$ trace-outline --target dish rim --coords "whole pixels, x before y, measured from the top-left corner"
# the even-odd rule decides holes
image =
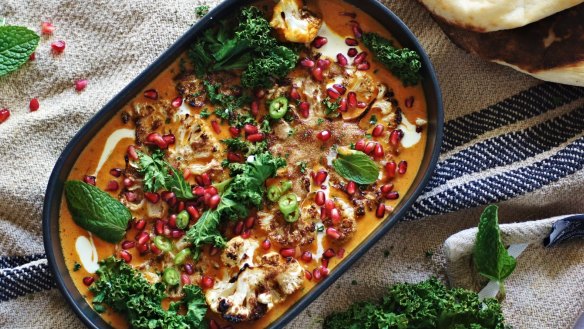
[[[42,223],[44,246],[49,266],[57,286],[74,312],[88,328],[112,328],[90,305],[75,286],[65,263],[59,235],[59,216],[64,183],[80,153],[100,129],[101,125],[108,121],[178,57],[185,51],[198,34],[213,24],[219,18],[228,15],[229,10],[254,2],[253,0],[225,0],[219,4],[190,28],[170,46],[152,63],[115,96],[80,129],[66,146],[57,160],[49,179],[45,195],[42,218]],[[357,7],[382,24],[401,45],[416,51],[421,57],[422,65],[423,87],[427,105],[428,119],[432,114],[434,120],[428,120],[427,138],[423,159],[415,179],[394,212],[388,215],[381,224],[331,271],[330,275],[321,281],[269,325],[270,329],[281,328],[298,315],[330,286],[401,219],[407,212],[426,186],[437,164],[443,137],[444,116],[441,92],[432,63],[416,37],[401,19],[388,8],[376,0],[341,0]],[[426,170],[422,175],[421,170]]]

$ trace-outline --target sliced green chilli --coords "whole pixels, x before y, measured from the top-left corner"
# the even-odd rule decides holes
[[[286,97],[278,97],[271,102],[269,106],[269,114],[272,119],[279,119],[285,116],[288,110],[288,101]]]

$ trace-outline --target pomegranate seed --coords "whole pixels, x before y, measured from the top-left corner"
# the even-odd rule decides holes
[[[347,96],[348,107],[349,106],[350,108],[354,108],[357,106],[358,100],[357,102],[357,97],[355,92],[349,92]]]
[[[355,24],[352,28],[354,35],[357,38],[361,38],[362,36],[362,30],[359,25]]]
[[[41,34],[46,35],[50,35],[54,32],[56,28],[52,23],[48,22],[42,22],[41,25]]]
[[[308,58],[305,58],[300,61],[301,66],[308,68],[311,68],[315,66],[315,62],[312,60]]]
[[[146,90],[143,94],[144,97],[149,99],[156,100],[158,99],[158,92],[154,89],[148,89],[150,90]]]
[[[88,84],[88,80],[86,79],[79,79],[74,82],[75,86],[75,90],[78,92],[80,92],[84,90],[87,86]]]
[[[326,179],[328,175],[328,172],[323,169],[321,169],[316,173],[314,177],[314,181],[317,186],[323,184]]]
[[[385,170],[388,177],[391,178],[395,177],[396,170],[397,166],[395,162],[394,161],[390,161],[385,164]]]
[[[94,176],[90,176],[86,175],[83,177],[83,181],[88,184],[95,186],[96,184],[96,177]]]
[[[176,214],[173,214],[169,216],[168,222],[168,226],[173,229],[176,228],[176,224],[177,216]]]
[[[329,259],[324,258],[322,259],[321,260],[322,267],[327,268],[329,263]]]
[[[330,60],[326,59],[319,59],[316,65],[321,68],[323,69],[327,69],[330,65],[331,64]]]
[[[184,265],[184,269],[187,274],[192,275],[194,272],[193,265],[189,263],[185,263]]]
[[[407,161],[403,160],[399,162],[398,167],[398,173],[403,175],[404,174],[406,173],[407,169]]]
[[[202,277],[201,282],[202,288],[207,289],[212,288],[214,285],[214,279],[211,277],[206,275]]]
[[[368,52],[360,52],[354,59],[354,64],[356,64],[356,65],[364,63],[368,54],[366,53]]]
[[[136,240],[139,245],[142,245],[147,243],[150,239],[150,237],[148,233],[144,231],[142,231],[136,236]]]
[[[122,249],[126,250],[129,249],[134,248],[135,244],[135,242],[134,241],[124,240],[121,245]]]
[[[186,209],[190,216],[193,220],[197,220],[200,218],[200,214],[198,210],[192,205],[190,205],[186,207]]]
[[[254,215],[249,215],[245,221],[245,227],[249,229],[253,228],[255,224],[256,218],[256,216]]]
[[[259,113],[259,102],[257,101],[253,101],[250,106],[251,112],[253,116],[257,116]]]
[[[326,235],[331,238],[335,240],[339,239],[340,238],[340,234],[335,228],[331,227],[330,227],[326,229]]]
[[[374,150],[375,148],[378,143],[374,142],[368,142],[365,147],[363,152],[367,154],[371,154]]]
[[[265,97],[266,93],[267,92],[263,89],[259,89],[255,91],[255,97],[259,99],[263,99]]]
[[[324,131],[319,132],[316,136],[318,139],[324,142],[330,139],[331,135],[330,131],[326,130],[322,130]]]
[[[241,235],[242,238],[244,239],[248,239],[251,235],[251,230],[249,229],[244,229],[244,230]]]
[[[162,200],[168,203],[173,199],[176,197],[174,192],[166,191],[162,192],[161,191],[161,196]]]
[[[37,111],[40,107],[40,104],[37,98],[32,98],[34,99],[31,99],[29,104],[29,108],[31,112]]]
[[[209,328],[212,329],[221,329],[221,327],[219,326],[215,320],[210,320],[209,324]]]
[[[384,203],[380,203],[377,208],[376,211],[376,217],[379,218],[383,218],[385,214],[386,207]]]
[[[243,221],[238,221],[240,222],[237,222],[233,229],[233,233],[236,235],[240,235],[243,231],[244,225]]]
[[[375,126],[371,134],[374,137],[378,137],[382,135],[384,130],[384,126],[381,124],[379,124]]]
[[[345,94],[346,90],[345,86],[344,86],[341,84],[335,84],[331,87],[340,94],[342,95]]]
[[[112,168],[109,173],[111,173],[109,174],[115,177],[120,177],[122,173],[122,170],[119,168]]]
[[[50,44],[52,49],[55,53],[60,53],[64,52],[66,45],[66,44],[63,40],[59,40],[54,42]]]
[[[346,45],[349,46],[356,46],[360,43],[355,39],[351,38],[346,38],[345,41]]]
[[[149,252],[150,251],[149,246],[149,244],[137,244],[136,248],[141,255],[143,255]]]
[[[345,249],[343,248],[339,248],[337,252],[337,257],[339,258],[343,258],[345,253]]]
[[[117,181],[113,180],[112,180],[110,181],[109,181],[105,189],[107,191],[114,192],[112,191],[117,191],[119,189],[119,185]]]
[[[330,271],[327,266],[321,266],[320,270],[322,277],[327,277],[329,275]]]
[[[263,133],[258,133],[256,134],[252,134],[247,136],[246,139],[251,142],[258,142],[263,141],[265,137]]]
[[[311,71],[313,77],[316,81],[321,82],[324,80],[323,72],[322,68],[318,67],[314,67]]]
[[[173,145],[175,143],[176,139],[174,135],[172,134],[167,134],[162,136],[163,140],[165,141],[167,145]]]
[[[264,250],[269,250],[271,247],[271,243],[269,239],[267,239],[263,241],[261,245]]]
[[[339,111],[342,112],[346,112],[348,108],[347,106],[347,102],[346,98],[342,98],[339,105]]]
[[[336,254],[334,250],[335,249],[329,248],[326,250],[325,251],[322,256],[325,258],[329,259],[330,258],[334,257]]]
[[[220,134],[221,132],[221,128],[219,124],[216,120],[212,120],[211,123],[212,127],[216,134]]]
[[[280,254],[284,257],[293,257],[295,254],[295,248],[283,248],[281,249],[280,250]]]
[[[171,105],[176,108],[182,107],[181,106],[183,102],[183,100],[181,96],[176,97],[173,101],[172,99]]]
[[[129,147],[128,145],[127,151],[128,157],[132,159],[133,160],[138,160],[139,158],[134,145],[130,145]]]
[[[355,182],[353,181],[349,181],[346,187],[346,192],[350,195],[354,195],[357,187]]]
[[[2,123],[6,121],[10,116],[10,111],[8,109],[4,108],[2,109],[0,109],[0,123]]]
[[[306,270],[305,271],[305,278],[310,281],[311,279],[312,281],[313,276],[311,272]]]
[[[227,159],[228,161],[234,163],[232,162],[240,163],[244,161],[243,156],[239,154],[231,152],[228,152],[227,157]]]
[[[191,280],[189,276],[185,273],[182,273],[181,276],[181,282],[183,285],[187,285],[191,284]]]
[[[396,191],[391,191],[393,192],[389,192],[385,197],[389,200],[394,200],[399,198],[399,193]]]
[[[248,135],[249,135],[258,133],[258,128],[256,126],[249,124],[245,124],[243,128],[243,129],[247,136]]]
[[[319,206],[323,206],[325,203],[325,198],[326,200],[325,193],[322,191],[320,190],[316,192],[315,199],[315,203]]]
[[[156,234],[161,235],[164,233],[164,228],[165,222],[159,219],[155,221],[155,226],[154,226]]]
[[[119,254],[119,257],[125,261],[126,263],[130,263],[132,259],[132,255],[127,251],[126,250],[122,250]]]
[[[370,69],[370,65],[369,62],[366,61],[362,63],[357,65],[357,69],[360,70],[368,70]]]
[[[394,185],[390,183],[389,184],[385,184],[381,186],[380,190],[382,194],[386,194],[392,191],[394,187]]]
[[[310,103],[306,102],[301,102],[299,105],[300,113],[304,118],[308,118],[309,116],[310,107]]]
[[[302,253],[301,258],[303,261],[307,262],[311,262],[313,257],[311,252],[310,251],[306,251]]]
[[[411,96],[405,99],[405,105],[407,108],[411,108],[413,106],[414,102],[414,98],[415,97]]]
[[[333,88],[328,88],[327,90],[327,94],[330,98],[335,100],[339,98],[340,97],[340,93],[336,90]]]
[[[333,223],[334,224],[336,225],[340,223],[341,222],[341,218],[340,211],[336,208],[334,208],[330,210],[330,216]]]
[[[321,272],[319,268],[315,268],[313,271],[313,275],[314,279],[318,281],[319,280],[321,279]]]
[[[338,53],[336,57],[337,58],[337,62],[340,66],[344,67],[348,65],[348,60],[342,53]]]
[[[298,88],[293,87],[290,91],[290,98],[292,98],[294,100],[300,100],[301,96],[297,89]]]
[[[321,207],[320,218],[321,220],[325,220],[327,217],[327,212],[325,207],[323,207],[325,206]]]
[[[384,152],[383,148],[381,144],[377,143],[375,146],[373,154],[375,156],[373,157],[379,159],[382,158],[384,156]]]
[[[127,191],[126,193],[125,191],[125,196],[128,202],[133,202],[137,200],[137,194],[133,192],[129,191]]]
[[[326,37],[318,36],[313,40],[312,45],[313,47],[318,49],[327,44],[328,40]]]
[[[160,195],[157,193],[149,192],[145,192],[144,195],[145,198],[149,201],[154,204],[158,203],[160,199]]]
[[[216,209],[219,203],[220,203],[221,197],[217,194],[216,194],[212,196],[211,197],[209,201],[209,208],[214,209]]]
[[[200,197],[201,195],[202,197],[205,193],[205,188],[204,188],[201,186],[197,186],[192,189],[192,193]],[[197,176],[199,179],[200,180],[200,176]]]
[[[392,146],[397,147],[398,147],[400,142],[403,137],[403,132],[401,129],[397,129],[395,130],[394,130],[390,133],[389,142]]]
[[[137,230],[142,230],[144,229],[146,225],[146,221],[143,219],[141,219],[137,221],[136,220],[135,227]]]
[[[200,175],[202,181],[202,185],[207,186],[211,185],[211,180],[208,174],[209,173],[204,173]]]
[[[363,109],[367,107],[367,103],[360,101],[358,101],[357,104],[357,108]]]
[[[212,246],[209,251],[210,256],[214,256],[218,254],[221,250],[220,248],[213,246]]]
[[[183,230],[175,229],[177,230],[173,230],[171,234],[172,238],[176,238],[174,239],[181,238],[183,235],[184,237],[185,232]]]
[[[358,50],[355,48],[350,48],[347,53],[348,56],[350,57],[354,57],[358,54]]]
[[[329,213],[330,213],[332,209],[335,209],[335,204],[333,200],[331,199],[327,199],[325,202],[325,208],[328,214]]]
[[[83,281],[83,282],[86,286],[90,286],[95,280],[94,277],[88,276],[89,277],[84,277],[82,281]]]
[[[159,148],[163,149],[168,147],[168,145],[161,135],[157,133],[149,133],[151,134],[147,135],[146,140],[147,144],[154,144],[158,146]]]
[[[363,139],[359,140],[355,145],[355,150],[362,151],[364,151],[366,143],[367,142]]]

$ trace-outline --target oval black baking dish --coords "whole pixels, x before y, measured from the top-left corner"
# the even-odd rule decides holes
[[[65,263],[59,236],[59,216],[64,184],[77,158],[96,133],[124,106],[186,50],[202,31],[213,25],[217,20],[228,16],[241,6],[251,1],[227,0],[218,5],[191,28],[153,63],[117,95],[86,124],[72,139],[58,159],[50,178],[46,192],[43,214],[43,231],[44,243],[48,261],[58,287],[81,320],[90,328],[111,328],[91,307],[75,287]],[[271,324],[269,328],[281,328],[296,316],[326,289],[395,224],[398,220],[402,218],[425,187],[437,163],[442,138],[443,112],[441,94],[432,64],[414,35],[400,19],[384,6],[375,0],[347,0],[347,2],[359,8],[378,21],[404,46],[416,51],[422,58],[422,83],[426,97],[428,120],[426,148],[419,171],[411,187],[393,213],[335,268],[331,271],[330,275],[294,304],[281,316]]]

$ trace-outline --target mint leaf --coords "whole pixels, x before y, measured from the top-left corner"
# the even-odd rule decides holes
[[[79,181],[67,181],[65,184],[65,194],[68,207],[76,224],[108,242],[117,243],[124,237],[129,221],[132,217],[130,211],[121,203],[112,197],[107,193],[92,185]]]
[[[11,72],[16,70],[21,66],[28,61],[29,57],[34,51],[38,45],[40,37],[34,32],[28,28],[17,26],[0,26],[0,76],[3,76]]]
[[[502,283],[514,270],[516,266],[516,259],[509,255],[505,247],[502,242],[498,222],[498,207],[494,205],[490,205],[485,209],[480,218],[474,251],[474,263],[479,273],[491,280],[498,281],[502,287]]]
[[[359,151],[352,151],[346,154],[344,154],[339,152],[337,159],[333,160],[333,166],[336,172],[344,178],[353,181],[358,184],[373,184],[379,177],[379,168],[375,162],[368,156],[364,153]]]

